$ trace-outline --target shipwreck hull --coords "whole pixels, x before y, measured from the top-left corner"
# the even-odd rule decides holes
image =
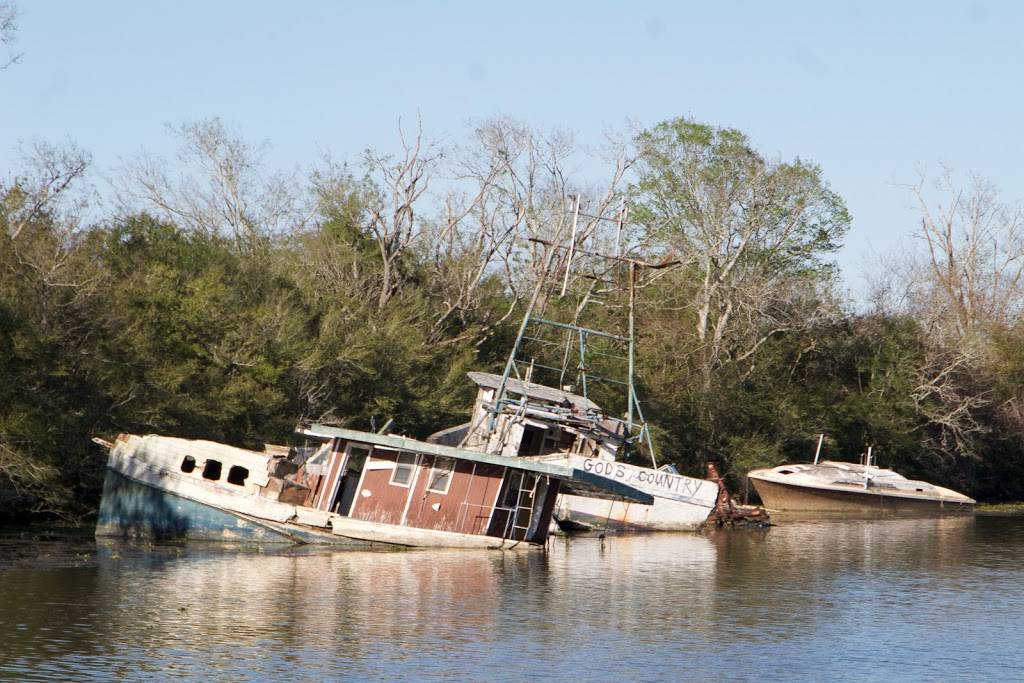
[[[709,480],[692,478],[670,472],[613,461],[576,455],[566,456],[547,456],[542,459],[554,462],[563,462],[578,469],[630,485],[651,495],[654,501],[650,504],[643,504],[590,498],[562,494],[556,503],[554,517],[564,532],[598,530],[621,531],[693,531],[703,527],[714,509],[718,493],[717,485]]]
[[[212,442],[151,435],[119,435],[115,444],[101,443],[109,449],[107,474],[96,529],[96,536],[154,540],[324,544],[362,548],[407,547],[508,548],[544,544],[552,511],[563,480],[579,495],[599,495],[649,504],[653,497],[635,488],[565,466],[503,457],[420,442],[402,437],[314,425],[303,432],[324,442],[313,457],[319,458],[312,478],[302,475],[301,500],[293,499],[285,475],[275,474],[285,468],[272,456]],[[291,469],[294,475],[312,464],[307,460]]]
[[[560,527],[566,532],[593,530],[628,531],[691,531],[701,529],[707,521],[713,506],[705,504],[685,503],[656,497],[653,505],[631,504],[618,501],[607,501],[564,495],[558,501],[555,511],[555,517]]]
[[[299,526],[259,519],[217,508],[135,480],[108,468],[106,475],[96,527],[96,536],[129,540],[174,541],[207,541],[253,543],[313,543],[369,547],[372,543],[334,535],[328,530],[320,531]]]
[[[913,514],[971,514],[975,503],[955,501],[931,497],[918,497],[893,495],[877,489],[861,489],[839,490],[773,482],[750,476],[750,480],[765,506],[770,512],[824,512],[842,514],[886,514],[890,513]]]

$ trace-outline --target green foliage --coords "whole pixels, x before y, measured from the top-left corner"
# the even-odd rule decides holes
[[[718,128],[683,118],[663,122],[637,135],[639,154],[639,180],[632,186],[634,220],[648,227],[652,235],[683,251],[710,250],[724,253],[737,248],[736,240],[749,244],[751,264],[793,274],[822,267],[821,255],[837,250],[852,221],[842,199],[828,188],[819,166],[797,159],[790,162],[770,161],[757,152],[743,133],[734,129]]]
[[[349,197],[314,231],[269,243],[261,250],[240,252],[232,240],[185,230],[144,214],[130,216],[63,244],[52,222],[36,222],[14,242],[4,232],[0,243],[0,447],[0,491],[17,484],[18,497],[0,496],[0,502],[69,514],[87,513],[96,503],[104,455],[88,441],[93,433],[109,437],[119,432],[166,433],[251,446],[289,438],[299,417],[335,420],[366,428],[394,417],[394,429],[420,437],[463,419],[472,392],[465,371],[497,362],[500,343],[479,351],[473,323],[436,332],[432,327],[439,305],[418,282],[418,263],[409,261],[404,285],[382,311],[371,294],[379,272],[377,256],[356,223],[358,197]],[[60,269],[47,271],[37,261],[45,254],[59,254]],[[489,303],[507,308],[505,297],[492,292]],[[58,275],[77,278],[58,287],[49,281]]]
[[[95,288],[99,273],[86,254],[57,229],[51,216],[40,212],[20,230],[17,240],[11,238],[5,213],[0,216],[0,516],[14,508],[71,514],[96,486],[99,457],[85,438],[98,418],[102,394],[89,378],[92,318],[95,311]],[[15,186],[0,202],[6,207],[23,198]]]
[[[474,391],[465,372],[500,368],[515,336],[518,310],[497,269],[483,272],[467,297],[466,275],[478,273],[473,250],[395,248],[384,272],[381,237],[366,226],[390,206],[372,180],[344,174],[315,179],[316,224],[284,234],[258,230],[243,250],[235,239],[139,213],[74,232],[45,211],[26,212],[27,192],[15,183],[0,198],[0,515],[15,509],[84,516],[97,504],[104,454],[89,442],[89,436],[158,432],[252,446],[287,439],[300,417],[370,429],[393,417],[395,431],[419,437],[466,420]],[[632,210],[652,259],[672,252],[683,264],[642,279],[637,312],[639,392],[661,461],[700,477],[711,460],[742,491],[744,473],[754,468],[813,458],[818,433],[826,435],[822,457],[854,461],[871,445],[883,465],[992,499],[1024,498],[1024,326],[992,330],[989,354],[962,372],[972,380],[969,390],[990,399],[970,416],[981,424],[974,459],[923,447],[941,440],[941,426],[928,417],[942,409],[935,395],[919,391],[933,341],[912,319],[895,315],[856,315],[834,303],[829,258],[851,224],[844,202],[828,186],[819,167],[799,159],[787,162],[766,159],[741,132],[675,118],[640,134],[637,181],[631,189]],[[625,370],[608,340],[591,339],[588,373],[620,378]],[[603,292],[592,326],[621,333],[625,299],[615,292]],[[615,415],[626,411],[621,388],[594,382],[589,395]],[[552,300],[546,317],[572,319],[571,304]],[[32,217],[12,230],[12,215]]]

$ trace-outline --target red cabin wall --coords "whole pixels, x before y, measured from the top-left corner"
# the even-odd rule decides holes
[[[374,448],[366,463],[366,467],[350,513],[353,518],[396,525],[401,523],[401,519],[409,493],[410,487],[389,484],[394,468],[370,470],[371,462],[388,462],[395,463],[399,452]]]
[[[434,460],[434,456],[425,456],[423,469],[417,483],[407,516],[407,524],[414,527],[481,535],[486,532],[487,525],[505,468],[498,466],[481,464],[469,462],[457,460],[448,492],[440,493],[426,490],[429,483],[429,472]]]
[[[414,471],[412,488],[389,483],[394,469],[369,469],[370,463],[387,461],[394,464],[397,460],[397,452],[374,449],[367,463],[368,468],[363,475],[363,479],[350,515],[355,519],[400,525],[408,500],[408,508],[405,524],[412,527],[481,535],[486,533],[487,523],[504,474],[505,467],[468,462],[457,459],[447,494],[428,491],[429,475],[435,459],[433,455],[421,455],[419,465]]]

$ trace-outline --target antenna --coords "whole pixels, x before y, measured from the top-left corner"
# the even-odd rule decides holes
[[[622,229],[626,219],[627,211],[628,210],[624,199],[621,203],[616,229],[615,250],[615,256],[621,256],[621,239]]]
[[[814,464],[817,465],[819,461],[819,457],[823,442],[824,434],[820,434],[814,459]]]
[[[568,256],[566,264],[565,274],[561,291],[561,296],[565,296],[569,281],[576,242],[579,213],[580,213],[580,196],[578,193],[575,197],[571,236]]]

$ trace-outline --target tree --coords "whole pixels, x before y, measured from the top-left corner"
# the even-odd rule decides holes
[[[0,385],[0,515],[12,502],[21,509],[66,514],[78,509],[86,491],[93,490],[98,470],[87,445],[88,430],[97,418],[96,406],[103,404],[88,376],[89,359],[96,333],[95,316],[103,269],[80,247],[87,238],[80,223],[85,198],[75,190],[85,172],[87,157],[72,146],[59,148],[37,142],[26,172],[0,185],[0,375],[4,380]]]
[[[924,175],[912,189],[923,217],[916,236],[926,247],[922,265],[917,268],[912,296],[908,300],[915,315],[923,320],[931,332],[959,343],[968,344],[978,342],[995,328],[1005,328],[1019,317],[1024,308],[1024,212],[1021,207],[1002,204],[993,183],[979,176],[973,176],[967,189],[956,186],[951,170],[946,169],[936,186],[945,198],[932,203],[929,196],[927,180]]]
[[[399,127],[402,151],[399,159],[367,150],[363,158],[369,172],[376,174],[384,190],[365,206],[368,216],[367,230],[377,242],[381,263],[381,279],[377,302],[378,309],[383,309],[394,293],[399,275],[397,271],[398,262],[423,234],[423,225],[416,212],[421,197],[428,189],[431,171],[440,156],[434,149],[423,147],[422,128],[418,127],[415,139],[409,142]]]
[[[25,155],[25,165],[27,170],[4,185],[0,205],[0,219],[4,224],[6,233],[12,241],[17,241],[25,228],[48,213],[60,213],[59,222],[65,230],[74,231],[79,227],[81,214],[86,204],[85,194],[73,194],[78,189],[92,158],[71,142],[60,146],[37,140]]]
[[[231,237],[240,253],[255,251],[271,237],[299,229],[309,218],[309,209],[303,203],[293,179],[285,175],[265,172],[264,165],[265,146],[254,146],[231,134],[218,118],[183,124],[170,130],[181,142],[182,173],[175,179],[166,160],[144,155],[124,166],[125,183],[118,188],[125,216],[144,211],[205,235],[226,235]]]
[[[576,248],[586,243],[589,248],[611,250],[612,245],[596,245],[601,219],[620,207],[622,182],[632,162],[623,145],[612,149],[610,173],[602,186],[588,187],[575,182],[566,165],[581,153],[570,136],[558,131],[544,133],[503,117],[478,123],[471,143],[459,151],[454,170],[456,180],[472,189],[459,202],[454,193],[448,195],[443,226],[433,245],[434,263],[448,265],[440,281],[445,283],[451,311],[472,309],[484,282],[499,284],[510,294],[509,305],[499,320],[489,321],[490,328],[509,319],[515,306],[543,275],[553,284],[572,280],[571,270],[587,270],[579,255],[565,249],[555,250],[551,263],[545,263],[546,248],[538,239],[567,246],[573,236]],[[440,253],[459,255],[454,259],[439,259]]]
[[[829,311],[829,300],[816,291],[832,272],[822,257],[837,249],[851,222],[842,199],[829,188],[819,167],[798,159],[788,162],[767,159],[754,150],[746,136],[734,129],[720,129],[679,117],[637,134],[637,181],[632,185],[633,216],[662,246],[680,256],[693,293],[692,318],[705,385],[709,387],[713,370],[726,364],[747,360],[773,335],[812,324]]]
[[[926,341],[922,362],[915,367],[917,382],[910,394],[915,406],[930,427],[922,432],[922,445],[935,454],[978,457],[979,440],[993,427],[992,417],[985,415],[994,397],[1004,394],[996,367],[1006,356],[1004,343],[1024,308],[1024,210],[1001,201],[993,183],[979,176],[971,177],[967,188],[958,185],[950,168],[933,183],[923,174],[911,189],[922,214],[915,235],[921,248],[882,263],[883,275],[876,278],[876,305],[890,314],[912,317],[924,332]],[[1006,421],[1014,422],[1013,392],[998,411]]]
[[[234,249],[230,237],[194,232],[140,213],[94,230],[94,253],[108,271],[103,310],[98,316],[104,333],[94,345],[97,378],[109,396],[107,421],[126,431],[146,430],[252,444],[289,430],[296,411],[292,375],[295,362],[306,349],[304,312],[294,286],[263,261],[256,263]]]
[[[12,46],[16,38],[18,11],[16,5],[10,2],[0,2],[0,45]],[[0,71],[5,69],[18,62],[21,56],[20,53],[9,52],[6,61],[0,61]]]

